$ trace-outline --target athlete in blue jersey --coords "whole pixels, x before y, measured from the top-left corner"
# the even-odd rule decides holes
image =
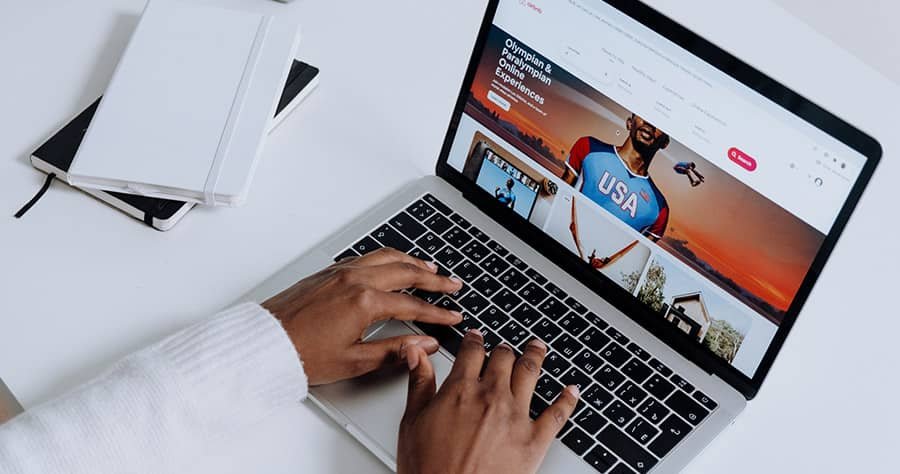
[[[567,164],[568,169],[564,178],[584,195],[643,235],[655,241],[663,237],[668,222],[669,210],[666,200],[649,175],[649,167],[658,151],[667,147],[670,141],[668,135],[640,117],[634,114],[625,121],[629,135],[621,146],[613,146],[592,137],[582,137],[572,147]],[[596,268],[602,268],[612,263],[634,247],[633,243],[621,251],[609,257],[599,258],[592,254],[587,260]],[[573,198],[571,229],[579,254],[584,258],[578,234],[577,218]]]
[[[696,169],[696,164],[693,162],[679,162],[674,167],[674,172],[687,176],[692,187],[700,186],[705,180],[704,176],[699,173]]]
[[[511,209],[515,209],[516,197],[514,191],[513,193],[514,182],[512,178],[507,180],[505,188],[497,187],[494,193],[496,198],[499,203]]]

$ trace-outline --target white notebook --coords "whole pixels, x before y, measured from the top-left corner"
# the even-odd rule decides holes
[[[68,173],[68,182],[73,186],[121,192],[214,205],[234,206],[243,203],[299,40],[298,25],[280,17],[192,4],[178,0],[150,0],[114,74]]]

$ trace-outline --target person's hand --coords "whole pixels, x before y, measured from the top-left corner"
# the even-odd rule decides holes
[[[461,314],[430,305],[419,299],[396,291],[412,287],[434,292],[451,293],[460,290],[461,282],[437,274],[437,266],[392,249],[382,249],[360,257],[345,259],[301,281],[261,305],[281,321],[303,362],[310,385],[320,385],[358,376],[374,371],[388,364],[401,362],[401,350],[410,346],[417,346],[427,353],[434,353],[440,348],[436,339],[426,336],[410,335],[369,342],[360,342],[364,331],[374,322],[390,319],[410,320],[449,325],[460,323]]]
[[[529,418],[529,406],[547,349],[539,340],[532,341],[518,360],[509,346],[501,344],[494,349],[483,375],[479,377],[485,358],[482,335],[472,330],[464,338],[452,370],[437,394],[433,367],[424,351],[410,345],[405,352],[410,372],[407,406],[401,423],[398,450],[398,474],[451,473],[496,473],[500,472],[529,473],[536,472],[552,442],[574,410],[579,397],[577,387],[571,386],[563,390],[557,400],[534,421]]]

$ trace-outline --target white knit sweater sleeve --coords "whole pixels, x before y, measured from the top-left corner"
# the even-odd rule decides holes
[[[208,320],[179,332],[159,343],[121,360],[103,375],[60,398],[30,410],[0,426],[0,473],[70,474],[83,473],[176,473],[190,455],[217,438],[254,423],[278,408],[297,403],[307,395],[307,380],[297,353],[280,323],[259,305],[248,303],[229,309]]]

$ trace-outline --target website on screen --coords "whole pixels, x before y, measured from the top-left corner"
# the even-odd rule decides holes
[[[506,206],[566,246],[592,268],[611,279],[660,316],[751,378],[770,344],[863,165],[863,159],[843,149],[786,112],[780,113],[729,78],[601,2],[512,0],[502,2],[481,57],[448,162]]]

